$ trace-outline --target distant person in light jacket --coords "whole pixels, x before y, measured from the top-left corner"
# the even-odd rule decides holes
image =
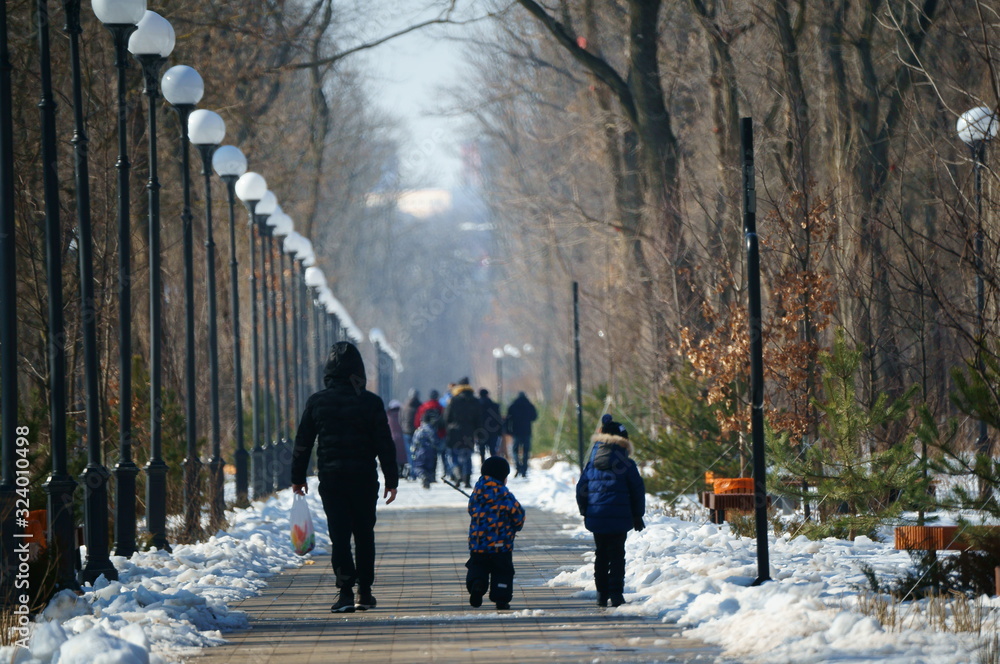
[[[593,446],[589,460],[575,489],[580,514],[585,517],[585,527],[594,534],[596,554],[594,569],[595,586],[598,593],[598,606],[607,608],[609,601],[614,608],[624,604],[625,544],[628,532],[633,529],[640,531],[644,529],[645,493],[644,483],[634,462],[629,456],[631,448],[626,428],[606,413],[602,419],[601,432],[592,437]]]

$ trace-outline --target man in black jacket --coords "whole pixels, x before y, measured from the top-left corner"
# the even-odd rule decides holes
[[[306,470],[314,442],[318,437],[317,466],[320,494],[327,517],[332,545],[332,563],[340,596],[331,608],[332,612],[350,612],[372,608],[377,604],[370,590],[374,580],[375,547],[374,532],[379,485],[375,460],[377,456],[384,477],[386,505],[396,498],[398,482],[395,447],[391,435],[384,405],[380,397],[365,389],[366,377],[363,360],[357,348],[349,342],[337,342],[331,349],[324,371],[325,389],[315,393],[307,400],[297,432],[292,460],[292,489],[298,495],[306,494]],[[353,589],[356,582],[360,591],[356,604]],[[351,551],[351,537],[355,542],[356,560]]]

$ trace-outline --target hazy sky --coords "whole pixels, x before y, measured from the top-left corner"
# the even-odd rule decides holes
[[[431,188],[448,187],[456,183],[459,167],[459,144],[463,137],[463,120],[459,118],[445,118],[439,114],[452,102],[446,90],[462,84],[464,49],[463,45],[446,37],[467,34],[467,30],[459,26],[432,26],[405,35],[364,53],[359,61],[375,88],[375,100],[403,123],[401,166],[404,185]],[[441,4],[426,0],[394,0],[382,3],[366,3],[360,10],[366,14],[365,31],[369,39],[377,35],[384,35],[437,15]]]

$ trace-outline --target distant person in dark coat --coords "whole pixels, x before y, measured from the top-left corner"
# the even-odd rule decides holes
[[[401,410],[400,417],[404,444],[407,452],[408,464],[410,469],[409,478],[416,479],[416,475],[414,467],[414,459],[415,451],[412,442],[413,435],[419,424],[416,418],[417,412],[421,404],[419,394],[416,390],[411,389],[408,394],[408,400]]]
[[[593,446],[589,462],[585,467],[576,487],[577,502],[581,514],[585,519],[585,527],[594,534],[596,552],[594,574],[599,606],[606,607],[609,601],[614,608],[624,604],[625,546],[628,530],[644,530],[645,493],[644,484],[635,463],[629,456],[631,449],[626,428],[607,414],[602,417],[602,430],[592,438]]]
[[[509,407],[507,411],[506,427],[513,438],[513,453],[516,469],[516,476],[526,477],[528,469],[528,462],[530,458],[532,431],[532,424],[537,418],[537,410],[522,391]]]
[[[482,464],[487,459],[497,454],[500,439],[502,432],[502,420],[499,404],[490,399],[488,390],[484,388],[479,390],[479,397],[483,418],[483,431],[476,441]]]
[[[324,371],[324,389],[311,395],[306,403],[297,432],[292,458],[292,489],[298,495],[306,494],[306,471],[313,446],[317,441],[317,474],[319,478],[319,491],[327,517],[332,545],[332,564],[340,594],[330,611],[343,612],[373,608],[377,603],[371,591],[374,580],[375,552],[374,530],[379,486],[376,462],[377,457],[384,479],[386,504],[392,503],[396,496],[398,483],[396,449],[391,435],[384,404],[380,397],[365,389],[366,375],[361,354],[353,344],[339,341],[331,348]],[[355,583],[360,589],[356,603],[353,590]],[[355,556],[351,550],[352,536],[355,544]]]
[[[453,478],[455,482],[463,482],[465,487],[471,488],[471,457],[475,448],[476,438],[483,426],[483,418],[481,406],[473,391],[468,378],[462,378],[453,389],[452,396],[445,410],[445,422],[447,429],[447,445],[454,455]]]

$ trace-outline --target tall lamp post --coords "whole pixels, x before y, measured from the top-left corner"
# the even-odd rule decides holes
[[[197,449],[196,406],[197,402],[196,387],[194,308],[193,219],[191,207],[188,119],[204,93],[204,83],[197,71],[185,65],[176,65],[164,74],[161,84],[164,96],[178,117],[181,133],[181,178],[183,194],[182,222],[185,306],[185,333],[186,345],[185,368],[186,438],[186,457],[182,463],[184,470],[183,502],[185,506],[184,519],[185,533],[189,538],[195,536],[200,529],[200,462]]]
[[[281,309],[279,315],[281,322],[281,330],[280,345],[283,383],[286,387],[282,393],[283,401],[279,410],[279,416],[282,423],[280,445],[278,452],[278,464],[276,476],[276,489],[281,490],[290,487],[290,469],[292,446],[290,430],[294,425],[291,405],[292,399],[292,387],[288,350],[288,328],[287,294],[285,274],[285,261],[284,242],[293,231],[293,221],[286,213],[280,212],[269,219],[273,234],[282,239],[278,249],[278,266],[279,278],[278,285],[281,295]]]
[[[77,235],[81,297],[81,325],[84,362],[86,430],[87,441],[100,441],[100,431],[96,321],[96,312],[93,271],[93,248],[90,201],[88,152],[81,78],[79,36],[82,32],[80,20],[80,0],[72,0],[64,3],[66,18],[64,30],[70,37],[70,50],[74,120],[74,132],[71,142],[74,147],[74,158],[78,230]],[[106,509],[106,492],[104,496]]]
[[[249,241],[251,305],[251,361],[252,383],[251,400],[253,448],[250,457],[254,498],[263,496],[263,456],[260,408],[261,392],[259,365],[259,348],[256,264],[254,234],[256,230],[256,209],[261,199],[268,193],[265,179],[259,173],[247,172],[239,178],[235,185],[235,193],[244,203],[247,208],[249,218],[248,235]],[[237,456],[237,474],[239,479],[240,469],[240,456]]]
[[[141,65],[148,104],[148,165],[149,171],[147,184],[150,281],[150,455],[146,467],[146,518],[147,530],[151,537],[150,545],[160,550],[171,550],[166,536],[166,481],[168,468],[162,457],[162,304],[163,296],[161,262],[160,206],[158,173],[157,128],[156,112],[158,107],[160,70],[175,46],[175,34],[170,22],[148,9],[129,40],[129,50]]]
[[[246,173],[247,161],[242,152],[236,146],[222,146],[213,153],[212,161],[215,171],[226,184],[229,219],[230,275],[232,321],[235,410],[235,431],[236,501],[238,506],[248,506],[248,453],[245,448],[244,435],[242,391],[243,387],[241,357],[238,276],[238,266],[235,231],[235,191],[238,178]]]
[[[263,408],[263,448],[264,456],[261,468],[261,489],[264,494],[273,492],[275,444],[272,434],[272,414],[273,392],[271,388],[271,359],[270,287],[268,251],[270,243],[270,236],[266,220],[277,210],[277,200],[273,192],[268,191],[257,204],[255,215],[260,243],[261,260],[262,344],[261,348],[263,360],[262,382]]]
[[[503,348],[497,347],[493,349],[492,354],[495,360],[497,383],[497,400],[502,408],[503,402],[503,380],[502,365],[504,354]]]
[[[985,307],[985,293],[983,273],[983,262],[984,236],[982,217],[982,169],[984,164],[986,143],[996,137],[998,130],[998,119],[989,107],[977,107],[963,113],[957,123],[957,134],[969,147],[973,158],[976,216],[976,230],[974,242],[976,281],[976,311],[977,315],[976,342],[976,363],[979,374],[984,377],[985,365],[983,354],[983,346],[985,339],[984,311]],[[981,419],[979,423],[979,431],[976,446],[980,454],[990,454],[990,444],[986,422]]]
[[[298,341],[302,360],[302,370],[300,374],[301,403],[304,405],[310,394],[310,377],[315,374],[310,369],[312,354],[308,343],[309,333],[308,289],[305,281],[305,271],[315,264],[315,257],[311,241],[303,236],[296,254],[299,269],[297,274],[298,278],[297,297],[299,304],[300,327],[299,325],[300,336]]]
[[[284,240],[283,249],[290,259],[289,282],[289,287],[291,310],[292,336],[290,364],[294,397],[292,402],[290,415],[294,424],[303,404],[299,367],[301,361],[300,354],[300,323],[298,313],[298,280],[296,270],[296,257],[302,246],[302,236],[292,230]]]
[[[209,396],[211,433],[211,456],[209,461],[210,491],[210,511],[211,527],[213,531],[221,527],[224,520],[225,503],[224,492],[223,459],[221,451],[221,431],[219,405],[219,378],[216,281],[215,266],[216,260],[211,203],[212,199],[211,187],[212,159],[214,153],[225,137],[225,122],[216,112],[200,109],[192,112],[188,120],[188,131],[191,142],[199,151],[202,162],[202,172],[205,190],[206,246],[206,280],[208,303],[208,345],[210,392]]]
[[[326,284],[325,276],[318,267],[311,266],[306,269],[304,277],[304,283],[312,292],[309,299],[310,308],[313,318],[313,334],[314,356],[316,360],[314,379],[317,389],[322,381],[322,368],[321,335],[319,312],[316,302],[319,297],[319,293]]]
[[[0,572],[3,582],[0,592],[7,592],[13,588],[13,567],[15,563],[13,530],[16,483],[15,475],[17,425],[17,342],[16,257],[14,201],[12,94],[11,67],[8,43],[6,3],[0,3],[0,427],[2,477],[0,481],[0,513],[2,520],[2,531]]]
[[[276,278],[277,269],[274,249],[275,227],[284,215],[280,205],[276,205],[275,209],[266,221],[265,236],[268,269],[267,278],[270,299],[269,303],[271,331],[271,342],[274,407],[274,435],[268,448],[268,466],[271,484],[274,489],[279,489],[282,462],[281,453],[286,440],[285,429],[284,404],[283,397],[286,391],[281,389],[281,365],[280,342],[278,328],[278,300],[279,290]]]
[[[146,0],[101,0],[93,4],[95,13],[112,35],[117,73],[118,158],[116,164],[118,183],[119,327],[119,461],[115,467],[116,491],[115,546],[117,555],[130,556],[135,550],[135,535],[136,527],[135,500],[137,467],[132,459],[132,438],[131,415],[132,397],[131,282],[130,163],[128,159],[127,91],[126,72],[129,67],[128,40],[145,14]],[[106,489],[90,490],[91,484],[106,484],[107,479],[89,462],[83,477],[89,492],[85,509],[92,511],[98,520],[107,509]],[[101,572],[91,569],[89,562],[82,575],[85,581],[94,581]],[[102,538],[105,526],[96,528],[94,538]],[[88,558],[92,541],[87,538]],[[110,565],[98,560],[102,568]],[[91,505],[99,500],[103,506]]]

